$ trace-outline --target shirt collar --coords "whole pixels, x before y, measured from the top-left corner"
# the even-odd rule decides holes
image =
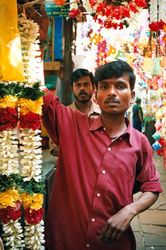
[[[93,114],[99,115],[101,112],[99,107],[95,102],[91,101],[90,109],[88,115],[89,116],[91,116],[92,115],[93,117]],[[72,101],[74,102],[70,105],[69,106],[74,110],[76,110],[77,109],[75,101]]]
[[[121,135],[124,136],[128,137],[130,145],[132,146],[133,144],[133,140],[134,130],[132,126],[131,125],[130,121],[126,118],[125,119],[127,127],[125,132]],[[101,116],[98,117],[94,119],[91,119],[90,127],[90,131],[94,131],[96,130],[103,129],[104,131],[104,126],[103,122],[101,118]]]

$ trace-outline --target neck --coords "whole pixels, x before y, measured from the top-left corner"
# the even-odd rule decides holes
[[[88,114],[90,109],[91,103],[91,101],[90,101],[86,103],[82,103],[75,101],[75,104],[78,110],[83,113],[86,114]]]
[[[101,114],[102,119],[107,133],[108,133],[111,138],[115,138],[120,136],[120,135],[124,133],[127,127],[125,120],[125,119],[124,115],[113,115]]]

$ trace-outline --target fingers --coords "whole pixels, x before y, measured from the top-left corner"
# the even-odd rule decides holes
[[[104,242],[106,243],[110,243],[114,241],[119,239],[122,236],[123,232],[119,229],[115,227],[113,227],[109,224],[106,224],[102,231],[101,232],[99,239],[99,240]]]

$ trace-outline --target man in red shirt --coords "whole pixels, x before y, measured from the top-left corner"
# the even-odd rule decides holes
[[[131,221],[136,215],[150,207],[157,199],[159,194],[162,190],[159,181],[159,176],[154,164],[152,149],[146,137],[141,133],[133,128],[125,117],[125,114],[131,103],[134,97],[134,92],[135,76],[131,67],[125,62],[119,60],[104,65],[98,68],[95,74],[95,78],[97,90],[96,97],[101,110],[101,115],[97,118],[90,118],[76,110],[73,110],[60,104],[58,98],[48,92],[44,97],[43,118],[46,127],[53,141],[60,147],[55,179],[50,200],[46,221],[46,245],[48,250],[83,250],[87,249],[96,250],[136,250],[135,239],[130,224]],[[140,190],[142,193],[138,200],[133,201],[133,191],[135,179],[140,182]]]

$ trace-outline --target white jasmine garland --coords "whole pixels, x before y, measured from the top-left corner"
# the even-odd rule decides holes
[[[79,8],[78,7],[78,1],[76,0],[70,0],[70,10],[75,9]]]
[[[161,20],[166,21],[166,0],[151,0],[150,3],[150,22],[155,22],[159,20]]]
[[[12,250],[23,249],[25,245],[23,238],[23,232],[22,227],[19,221],[18,220],[16,221],[10,221],[9,223],[5,224],[3,224],[3,231],[2,235],[4,243],[6,248]]]
[[[21,129],[20,132],[20,145],[21,143],[20,150],[20,168],[21,166],[20,172],[21,176],[23,176],[25,181],[29,181],[33,178],[37,182],[41,180],[42,176],[41,177],[42,161],[42,157],[41,142],[41,138],[39,135],[39,130],[35,131],[31,130],[25,130]]]
[[[166,21],[166,0],[159,0],[159,20],[161,20]]]
[[[19,168],[18,143],[18,133],[17,129],[13,129],[15,130],[8,130],[0,132],[0,146],[1,144],[0,151],[0,174],[10,175],[11,174],[19,174]]]
[[[33,82],[39,81],[41,80],[39,76],[40,76],[42,66],[42,62],[40,56],[41,55],[38,37],[39,37],[39,25],[32,20],[26,19],[24,15],[23,15],[18,19],[19,27],[18,25],[21,38],[22,54],[24,68],[25,76],[28,85],[31,86],[35,83]]]
[[[43,250],[46,248],[43,246],[45,242],[44,237],[44,224],[43,219],[41,222],[36,225],[31,225],[26,222],[25,233],[24,232],[25,238],[25,245],[28,249],[35,250]]]

